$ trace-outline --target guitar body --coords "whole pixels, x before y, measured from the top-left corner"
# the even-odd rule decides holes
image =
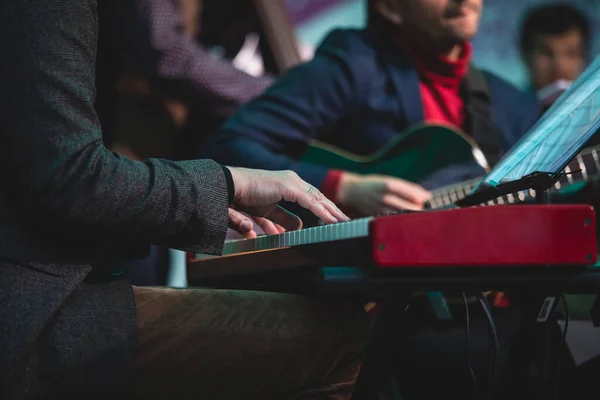
[[[315,142],[309,145],[308,149],[304,152],[300,160],[358,174],[378,174],[392,176],[414,182],[420,182],[445,169],[460,165],[471,164],[483,175],[490,168],[483,154],[475,142],[465,134],[453,128],[447,126],[431,124],[421,124],[413,127],[399,134],[397,138],[388,145],[376,152],[365,156],[356,155],[326,144]],[[462,304],[463,298],[449,297],[445,300],[450,304]],[[336,269],[328,269],[325,273],[331,275],[337,274]],[[471,297],[467,300],[470,304],[478,299]],[[374,303],[369,303],[366,307],[367,311]],[[303,220],[308,217],[302,214]],[[485,292],[486,296],[492,292]],[[446,198],[451,201],[450,195]],[[449,184],[457,182],[446,182]]]
[[[458,165],[476,162],[482,169],[483,174],[489,167],[476,143],[463,133],[448,126],[423,124],[413,127],[403,132],[389,145],[374,153],[363,156],[353,154],[329,145],[317,142],[311,143],[300,159],[304,161],[334,169],[338,169],[359,174],[378,174],[392,176],[415,182],[420,182],[431,176],[436,172],[453,165]]]

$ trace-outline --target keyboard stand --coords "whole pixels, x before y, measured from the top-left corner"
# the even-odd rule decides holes
[[[506,367],[502,369],[506,373],[500,385],[496,384],[496,388],[503,388],[509,394],[518,393],[519,389],[525,387],[524,383],[535,365],[539,368],[540,375],[540,399],[549,399],[558,395],[551,390],[557,387],[555,383],[557,370],[556,357],[552,357],[557,347],[560,352],[565,351],[561,336],[559,341],[552,337],[558,327],[558,318],[556,307],[559,301],[558,293],[535,293],[530,295],[522,295],[516,294],[515,305],[521,309],[521,322],[514,341],[510,345],[510,352]],[[550,204],[550,198],[547,192],[556,177],[549,174],[533,174],[530,178],[530,185],[535,191],[535,204]],[[505,397],[501,393],[498,398]]]
[[[401,400],[402,396],[395,380],[392,368],[393,359],[395,354],[390,348],[401,336],[406,328],[404,315],[406,308],[410,301],[411,295],[399,295],[386,299],[383,303],[379,303],[379,307],[373,321],[373,330],[366,357],[357,380],[355,390],[352,396],[352,400]]]
[[[511,298],[514,305],[522,310],[520,327],[511,346],[507,364],[503,369],[505,375],[501,377],[496,387],[502,389],[498,394],[497,398],[503,398],[507,395],[512,395],[521,391],[527,378],[531,375],[532,367],[538,367],[540,387],[538,387],[539,399],[549,399],[555,397],[556,384],[559,352],[565,352],[565,347],[558,323],[559,316],[556,307],[558,302],[554,295],[529,295],[531,296]],[[567,362],[566,354],[561,354],[563,360]]]

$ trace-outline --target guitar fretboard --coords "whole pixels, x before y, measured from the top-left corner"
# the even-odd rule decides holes
[[[224,246],[223,255],[249,252],[265,250],[309,244],[364,237],[368,236],[369,223],[373,218],[367,217],[330,225],[326,225],[282,233],[283,234],[261,236],[254,239],[241,239],[226,242]]]
[[[564,170],[565,175],[560,178],[556,183],[554,189],[557,190],[581,182],[585,182],[596,176],[600,175],[600,156],[599,147],[593,147],[585,149],[574,158]],[[481,178],[475,179],[446,187],[433,191],[433,197],[429,203],[430,208],[434,209],[449,206],[468,195],[476,185],[480,182]],[[487,205],[492,205],[513,204],[531,200],[535,197],[535,190],[528,190],[513,194],[509,194],[488,202]]]

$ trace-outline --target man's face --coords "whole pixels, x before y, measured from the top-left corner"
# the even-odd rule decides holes
[[[483,0],[388,0],[397,12],[400,18],[399,23],[406,28],[424,35],[428,39],[438,43],[459,43],[471,40],[477,32],[483,5]]]
[[[534,38],[532,50],[526,56],[526,63],[529,70],[532,82],[536,90],[544,87],[560,79],[571,80],[575,80],[583,70],[585,62],[585,47],[581,33],[578,29],[574,28],[564,34],[558,35],[540,35]]]

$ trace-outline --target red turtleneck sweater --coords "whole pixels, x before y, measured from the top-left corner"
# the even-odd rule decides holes
[[[460,86],[468,71],[472,50],[470,43],[466,43],[458,60],[454,61],[442,56],[429,55],[410,43],[402,40],[398,42],[413,62],[419,76],[421,97],[423,103],[424,117],[425,122],[448,124],[460,129],[464,129],[464,103],[460,93]]]
[[[463,50],[458,60],[450,60],[445,56],[428,54],[405,40],[399,39],[398,44],[409,56],[419,76],[420,91],[424,114],[424,122],[447,124],[460,129],[464,128],[465,115],[464,110],[464,102],[460,94],[460,86],[468,71],[472,50],[470,43],[465,43]],[[327,176],[322,189],[324,195],[336,202],[340,181],[343,171],[331,170]]]

